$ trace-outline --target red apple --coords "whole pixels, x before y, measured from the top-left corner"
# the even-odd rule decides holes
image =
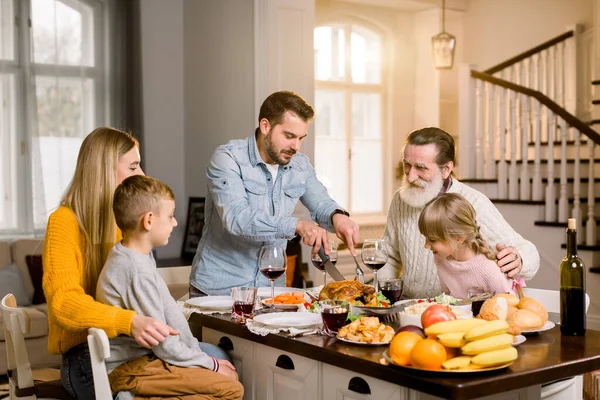
[[[396,331],[396,334],[403,331],[408,331],[413,332],[419,335],[424,338],[426,337],[424,331],[419,326],[413,325],[407,325],[400,328]]]
[[[431,325],[438,322],[453,320],[457,318],[450,307],[447,305],[435,304],[428,307],[423,313],[421,317],[421,323],[424,330]]]

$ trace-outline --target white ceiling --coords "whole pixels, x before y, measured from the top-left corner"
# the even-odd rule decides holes
[[[436,8],[440,8],[442,4],[442,0],[335,0],[333,1],[358,4],[368,6],[381,7],[413,12]],[[467,7],[467,0],[446,0],[446,8],[451,10],[464,11]]]

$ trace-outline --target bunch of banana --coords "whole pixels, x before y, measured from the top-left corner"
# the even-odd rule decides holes
[[[425,329],[425,334],[429,337],[434,337],[447,348],[460,348],[461,355],[450,359],[443,363],[442,369],[476,369],[492,367],[508,363],[518,358],[518,352],[512,345],[515,336],[508,334],[509,326],[505,320],[496,320],[490,321],[474,318],[440,322],[432,325]]]

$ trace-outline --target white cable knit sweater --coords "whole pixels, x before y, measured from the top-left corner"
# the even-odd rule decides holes
[[[404,281],[404,289],[403,298],[421,298],[432,297],[440,294],[441,290],[432,252],[425,248],[425,238],[420,233],[418,227],[418,218],[423,208],[413,208],[402,201],[399,192],[396,192],[389,209],[385,233],[385,237],[388,247],[388,264],[378,272],[378,279],[396,277],[402,274]],[[520,275],[526,280],[531,279],[538,270],[540,261],[538,252],[535,246],[520,235],[507,223],[498,210],[484,194],[454,179],[448,192],[461,194],[469,201],[475,209],[482,236],[494,250],[497,243],[516,247],[523,261],[523,267]]]

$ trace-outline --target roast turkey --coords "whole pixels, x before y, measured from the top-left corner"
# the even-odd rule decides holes
[[[328,299],[335,300],[347,301],[353,304],[371,306],[377,306],[377,300],[375,294],[375,289],[373,286],[365,285],[357,280],[346,280],[342,281],[332,282],[324,286],[319,295],[319,300],[324,300]]]

